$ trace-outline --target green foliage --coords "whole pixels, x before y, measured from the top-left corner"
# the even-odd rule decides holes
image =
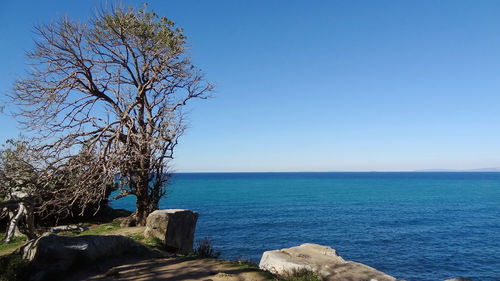
[[[104,37],[112,41],[117,40],[121,43],[125,42],[130,46],[138,48],[141,52],[151,54],[163,52],[167,50],[171,53],[179,53],[183,51],[183,46],[185,43],[185,36],[182,34],[183,30],[175,27],[175,23],[165,17],[160,17],[152,11],[148,11],[146,6],[140,9],[130,8],[117,8],[100,16],[96,21],[92,39],[101,41]]]
[[[212,241],[207,238],[203,238],[205,239],[199,239],[193,253],[195,257],[204,258],[217,258],[219,257],[221,253],[217,251],[213,248]]]
[[[142,244],[154,249],[163,250],[164,248],[163,244],[160,239],[159,239],[155,237],[150,237],[146,238],[142,235],[132,235],[128,237]]]
[[[311,271],[303,268],[304,269],[295,269],[289,272],[278,278],[279,281],[320,281],[322,280],[318,275]]]
[[[27,261],[22,258],[21,254],[16,253],[9,255],[0,257],[0,281],[18,281],[27,280],[29,276],[29,266]]]
[[[163,248],[163,244],[161,240],[155,237],[148,237],[143,240],[143,244],[144,244],[151,247],[156,248],[158,249]]]
[[[147,215],[158,208],[159,200],[166,195],[166,188],[169,182],[170,161],[179,138],[186,128],[184,107],[192,100],[199,98],[206,99],[215,86],[204,80],[204,74],[193,65],[186,51],[186,42],[182,29],[176,27],[175,23],[144,8],[127,8],[119,7],[102,8],[99,13],[84,23],[64,18],[51,24],[35,26],[36,39],[33,50],[27,53],[31,70],[14,84],[11,101],[19,107],[16,113],[28,130],[32,131],[38,150],[45,156],[47,177],[57,177],[58,184],[51,186],[52,194],[41,200],[48,207],[43,214],[48,216],[56,213],[56,219],[97,211],[116,181],[122,192],[120,196],[137,195],[136,216],[139,225],[144,225]],[[78,156],[78,149],[83,149]]]
[[[32,158],[34,154],[30,152],[28,144],[26,141],[9,139],[2,145],[2,149],[0,151],[0,199],[9,199],[11,193],[21,191],[32,195],[39,185],[38,173],[33,164],[36,161]]]

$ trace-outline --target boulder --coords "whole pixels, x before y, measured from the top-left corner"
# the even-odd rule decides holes
[[[394,281],[398,279],[360,263],[350,261],[346,261],[333,249],[329,247],[316,244],[307,243],[299,246],[278,250],[267,251],[263,253],[259,266],[262,269],[278,275],[285,276],[299,270],[308,270],[315,273],[324,280],[331,281],[339,281],[343,280],[358,281]]]
[[[147,217],[146,228],[144,232],[145,237],[153,237],[159,239],[165,247],[166,250],[177,253],[183,254],[187,254],[193,251],[193,243],[196,224],[199,214],[190,210],[180,209],[165,209],[163,210],[158,210],[153,212]]]
[[[127,237],[116,235],[103,236],[99,235],[92,235],[73,237],[49,234],[29,242],[20,249],[24,259],[30,261],[30,267],[33,273],[30,277],[30,281],[45,280],[53,280],[58,279],[71,269],[86,264],[91,264],[100,260],[127,255],[138,257],[150,258],[161,257],[160,253],[151,250],[145,246]]]
[[[445,280],[446,281],[472,281],[471,279],[462,277],[456,277],[458,278],[454,278]]]

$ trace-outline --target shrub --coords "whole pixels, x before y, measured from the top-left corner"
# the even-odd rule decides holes
[[[310,270],[303,268],[301,269],[295,269],[285,274],[284,274],[282,278],[279,279],[282,281],[321,281],[322,279],[315,273]]]
[[[197,241],[197,245],[194,250],[194,255],[201,258],[217,258],[219,257],[221,253],[217,251],[213,248],[212,241],[207,238],[202,238],[204,239],[200,239]]]

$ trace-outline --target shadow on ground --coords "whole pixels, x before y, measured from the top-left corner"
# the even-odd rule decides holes
[[[97,266],[80,270],[69,276],[64,280],[93,280],[97,281],[126,280],[142,281],[143,280],[189,280],[212,281],[252,281],[270,280],[263,274],[255,269],[248,268],[242,269],[229,262],[216,260],[204,259],[174,258],[167,258],[165,259],[141,260],[110,260]]]

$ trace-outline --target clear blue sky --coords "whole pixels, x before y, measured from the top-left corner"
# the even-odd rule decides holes
[[[434,168],[463,169],[500,166],[500,1],[475,0],[423,1],[284,1],[200,1],[150,1],[149,6],[160,15],[166,16],[185,29],[193,60],[218,87],[214,99],[192,103],[189,128],[176,152],[175,169],[180,172],[197,171],[392,171]],[[104,1],[38,1],[3,1],[0,6],[0,93],[8,92],[15,77],[26,70],[24,52],[32,47],[32,25],[46,23],[63,15],[84,20]],[[1,115],[0,142],[19,134],[15,121],[9,116]],[[144,1],[124,1],[130,4],[141,5]]]

